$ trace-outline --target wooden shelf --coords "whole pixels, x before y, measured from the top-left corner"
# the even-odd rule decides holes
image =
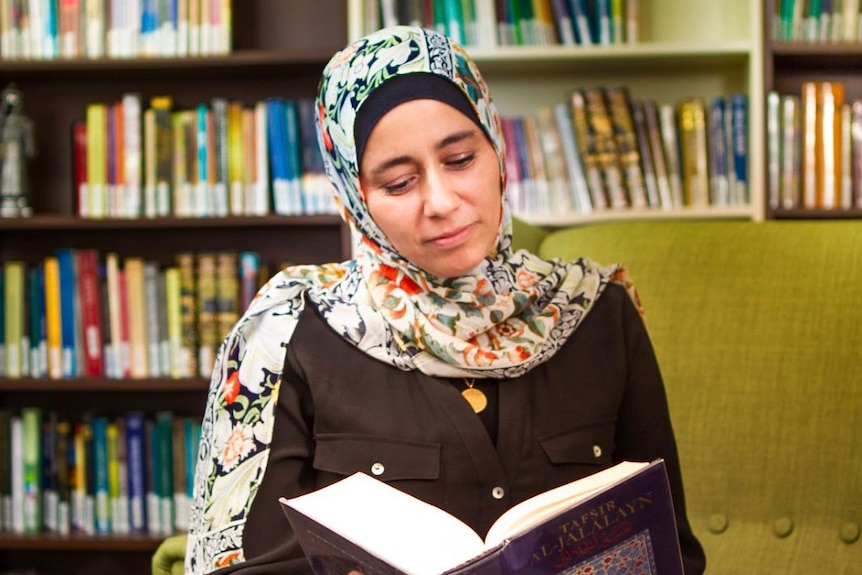
[[[153,552],[166,536],[145,534],[135,535],[88,535],[77,533],[66,535],[61,535],[49,533],[21,534],[0,533],[0,550],[76,551],[110,551]]]
[[[561,227],[604,222],[642,220],[685,220],[700,219],[704,220],[721,219],[752,219],[752,207],[745,206],[709,207],[697,207],[669,210],[653,209],[629,210],[601,210],[586,214],[566,214],[559,216],[536,216],[523,219],[534,225],[549,227]]]
[[[253,227],[314,226],[340,226],[343,220],[337,215],[309,215],[287,216],[270,215],[262,216],[241,216],[194,218],[163,217],[158,218],[112,219],[86,219],[68,215],[46,214],[38,214],[28,218],[18,218],[0,219],[0,227],[4,231],[39,232],[53,230],[87,230],[170,229],[186,229],[190,228],[207,229]]]
[[[29,393],[37,391],[44,392],[112,392],[121,393],[135,391],[152,391],[167,392],[194,391],[205,392],[208,387],[208,381],[204,378],[184,378],[180,379],[158,378],[122,379],[100,378],[78,378],[62,379],[24,378],[16,379],[0,378],[0,391],[5,393],[16,392],[24,392]]]

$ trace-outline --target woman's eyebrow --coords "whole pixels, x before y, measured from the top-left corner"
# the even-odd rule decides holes
[[[471,138],[476,137],[476,130],[470,129],[454,133],[446,137],[435,145],[435,149],[439,150],[448,146]]]

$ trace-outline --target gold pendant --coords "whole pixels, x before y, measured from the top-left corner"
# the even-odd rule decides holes
[[[485,409],[487,405],[487,398],[483,392],[473,387],[469,387],[461,392],[462,395],[471,407],[475,413],[479,413]]]

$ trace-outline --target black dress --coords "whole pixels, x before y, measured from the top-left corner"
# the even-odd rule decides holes
[[[513,505],[537,493],[587,475],[623,460],[648,461],[660,457],[665,458],[671,484],[686,575],[703,573],[706,557],[687,520],[676,446],[662,380],[648,335],[634,305],[622,287],[611,284],[561,350],[550,360],[522,376],[507,380],[475,380],[489,398],[489,405],[478,417],[460,394],[465,382],[399,370],[369,357],[334,333],[311,305],[306,308],[290,341],[276,410],[270,454],[266,472],[248,516],[243,535],[245,563],[222,569],[217,573],[272,574],[310,573],[310,568],[277,501],[280,496],[291,497],[325,485],[357,471],[367,472],[413,495],[447,510],[483,535],[496,517]]]

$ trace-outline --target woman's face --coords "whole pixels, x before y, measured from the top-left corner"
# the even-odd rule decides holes
[[[463,275],[476,267],[496,245],[502,205],[499,163],[494,148],[478,125],[456,109],[439,100],[410,100],[386,112],[369,134],[360,164],[360,182],[371,217],[399,253],[426,272],[441,278]]]

